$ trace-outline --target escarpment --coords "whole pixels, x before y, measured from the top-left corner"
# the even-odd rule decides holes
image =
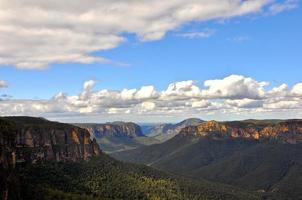
[[[95,138],[99,138],[105,136],[124,137],[131,137],[129,138],[135,137],[139,137],[144,136],[143,134],[140,126],[134,123],[130,122],[112,122],[114,123],[96,124],[75,124],[75,125],[88,130]]]
[[[3,117],[1,120],[1,133],[0,137],[1,147],[1,163],[8,159],[3,155],[8,153],[14,156],[13,162],[21,162],[34,163],[38,161],[48,160],[65,161],[87,160],[94,156],[100,155],[100,150],[96,140],[92,140],[88,131],[75,126],[54,122],[39,118],[23,117]]]
[[[197,126],[188,126],[181,130],[181,135],[208,136],[214,138],[240,138],[260,140],[265,140],[265,139],[281,141],[281,142],[294,144],[302,141],[302,120],[288,120],[274,123],[262,123],[244,122],[221,122],[213,121],[205,122]]]

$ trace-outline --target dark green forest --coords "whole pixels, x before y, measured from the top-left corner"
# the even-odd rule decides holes
[[[41,163],[20,167],[16,169],[20,177],[21,195],[23,199],[31,199],[36,200],[45,199],[141,199],[177,199],[188,199],[192,200],[197,199],[260,199],[260,197],[253,193],[240,190],[236,188],[220,184],[215,184],[205,181],[196,181],[163,172],[141,165],[130,164],[117,161],[106,155],[102,155],[87,162],[51,162]]]

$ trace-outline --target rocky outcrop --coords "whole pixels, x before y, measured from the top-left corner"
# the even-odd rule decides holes
[[[295,144],[302,141],[302,120],[288,120],[275,123],[265,123],[265,124],[249,122],[221,122],[213,121],[205,122],[197,126],[188,126],[181,130],[181,135],[209,136],[218,139],[221,138],[242,138],[259,140],[272,139],[287,143]]]
[[[8,147],[7,138],[9,135],[10,139],[11,149],[13,149],[11,154],[15,154],[15,162],[28,162],[32,163],[45,160],[68,161],[87,160],[94,156],[100,155],[100,150],[95,140],[91,140],[90,134],[87,130],[74,126],[55,122],[51,122],[40,118],[20,117],[6,117],[2,119],[3,123],[10,124],[11,128],[9,128],[15,132],[6,131],[5,135],[1,134],[0,143],[1,141],[1,147],[7,149]],[[4,129],[1,129],[0,132],[4,134]]]
[[[87,130],[96,138],[100,138],[104,136],[124,137],[129,137],[131,138],[144,136],[140,127],[140,126],[134,123],[128,122],[112,122],[114,123],[96,124],[74,124],[77,126],[83,128]]]

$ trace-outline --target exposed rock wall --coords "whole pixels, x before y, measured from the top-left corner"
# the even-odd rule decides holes
[[[99,155],[99,150],[96,145],[95,146],[96,141],[90,139],[90,133],[86,130],[75,127],[50,128],[38,127],[31,127],[27,128],[24,128],[18,131],[16,138],[17,148],[20,149],[24,148],[31,149],[30,160],[35,161],[40,159],[44,160],[54,159],[58,161],[66,160],[70,160],[74,161],[84,159],[82,160],[86,160],[90,158],[95,155]]]
[[[128,122],[112,122],[114,123],[98,124],[75,124],[75,125],[88,130],[95,138],[99,138],[105,136],[124,137],[133,137],[144,136],[140,127],[140,126],[134,123]]]
[[[87,160],[92,157],[100,154],[100,150],[96,140],[91,140],[89,131],[70,125],[48,121],[37,118],[24,118],[21,120],[18,118],[8,117],[10,118],[2,118],[2,120],[13,125],[14,133],[7,132],[0,135],[1,155],[5,152],[9,152],[8,148],[12,149],[9,154],[15,155],[15,162],[28,162],[33,163],[42,160],[70,161]],[[1,162],[4,163],[5,157],[1,156]],[[1,134],[4,130],[4,129],[0,130]],[[11,138],[8,140],[8,136]],[[30,119],[30,124],[28,121]]]
[[[294,143],[302,142],[302,120],[288,120],[282,122],[267,124],[246,123],[242,122],[241,123],[231,122],[227,122],[223,123],[214,121],[205,122],[197,126],[190,126],[182,129],[181,134],[189,134],[197,136],[209,136],[219,138],[229,137],[230,138],[246,138],[259,140],[264,139],[275,139],[282,142],[296,144]]]

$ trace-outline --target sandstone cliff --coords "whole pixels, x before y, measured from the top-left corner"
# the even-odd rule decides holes
[[[140,127],[140,126],[134,123],[128,122],[112,122],[114,123],[96,124],[75,124],[75,125],[88,130],[95,138],[99,138],[105,136],[124,137],[129,137],[131,138],[144,136]]]
[[[2,125],[0,132],[1,132],[0,138],[1,148],[1,162],[8,159],[4,158],[3,154],[10,152],[16,162],[28,162],[32,163],[43,160],[69,161],[86,160],[101,153],[98,145],[95,140],[90,140],[90,133],[86,130],[75,126],[54,122],[39,118],[23,117],[6,117],[1,119]]]
[[[281,142],[294,144],[302,141],[302,120],[287,120],[283,121],[274,123],[267,123],[245,122],[244,121],[238,122],[221,122],[213,121],[205,122],[197,126],[189,126],[181,130],[181,135],[209,136],[217,139],[222,138],[242,138],[259,140],[263,140],[267,139],[281,141]]]

